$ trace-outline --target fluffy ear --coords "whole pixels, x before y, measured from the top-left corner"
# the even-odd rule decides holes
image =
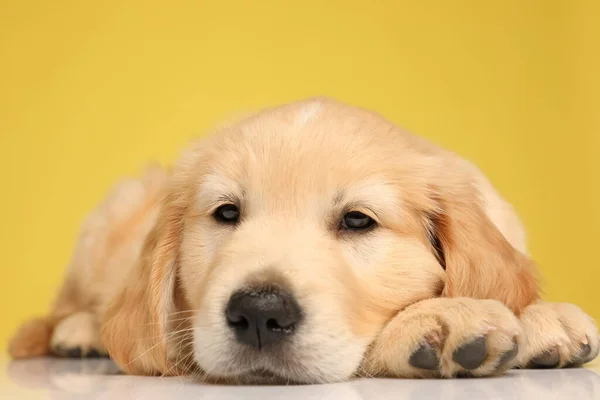
[[[102,326],[102,340],[110,355],[125,373],[140,375],[175,374],[174,366],[170,364],[167,352],[167,338],[166,333],[169,315],[175,311],[175,295],[177,260],[183,211],[171,194],[166,196],[162,203],[157,222],[145,241],[138,264],[131,271],[120,292],[112,301],[107,310]]]
[[[484,299],[493,299],[501,301],[517,314],[525,307],[535,301],[538,296],[538,288],[534,264],[528,257],[517,250],[510,244],[487,216],[475,187],[467,184],[435,189],[436,211],[432,214],[433,238],[433,246],[437,248],[441,264],[445,266],[447,278],[443,295],[450,297],[468,297]]]

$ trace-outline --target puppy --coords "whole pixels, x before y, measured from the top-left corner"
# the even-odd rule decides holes
[[[375,113],[322,97],[261,111],[189,147],[170,171],[151,166],[141,179],[121,182],[85,222],[62,288],[49,316],[22,325],[9,347],[15,359],[50,354],[75,357],[109,354],[126,373],[146,375],[196,374],[208,381],[236,383],[315,383],[341,381],[358,376],[421,377],[485,376],[499,374],[515,366],[548,368],[581,365],[596,357],[600,349],[597,329],[591,318],[574,305],[541,302],[534,265],[527,254],[524,229],[514,211],[476,167],[454,154],[406,132]]]

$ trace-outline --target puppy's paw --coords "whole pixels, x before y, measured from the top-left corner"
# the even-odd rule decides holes
[[[369,359],[370,364],[375,373],[395,377],[430,377],[485,376],[500,374],[514,366],[524,337],[518,320],[511,311],[499,302],[492,300],[479,300],[463,298],[437,298],[416,303],[398,314],[387,326],[374,344]]]
[[[50,345],[52,353],[60,357],[81,358],[107,357],[107,353],[100,341],[98,325],[92,313],[84,312],[80,312],[72,315],[61,321],[56,327],[53,334]]]
[[[527,307],[521,315],[522,326],[528,342],[518,360],[518,365],[524,368],[557,368],[577,366],[590,362],[598,356],[600,345],[597,328],[593,320],[578,307],[572,304],[564,303],[545,303],[541,302]]]

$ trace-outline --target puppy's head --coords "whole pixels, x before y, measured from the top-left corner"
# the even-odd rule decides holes
[[[485,215],[474,190],[459,164],[451,165],[450,157],[432,146],[402,132],[378,115],[324,99],[316,99],[262,112],[203,141],[183,155],[173,171],[171,185],[165,198],[158,224],[148,238],[140,263],[108,312],[102,335],[111,355],[127,372],[174,374],[195,370],[214,380],[245,382],[266,380],[292,382],[327,382],[347,379],[357,372],[367,349],[390,318],[411,303],[443,294],[499,298],[517,309],[532,296],[517,276],[526,260],[510,246]],[[488,268],[489,281],[473,282],[474,290],[467,284],[475,268]],[[496,291],[497,278],[516,284]]]

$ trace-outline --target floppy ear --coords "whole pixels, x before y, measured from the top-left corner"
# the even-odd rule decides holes
[[[177,261],[183,210],[172,194],[168,194],[162,203],[156,224],[146,239],[137,265],[132,269],[119,294],[113,300],[106,311],[102,327],[102,341],[110,355],[125,373],[140,375],[173,374],[177,373],[169,361],[167,351],[167,338],[166,333],[169,315],[175,311],[175,291],[177,271]]]
[[[535,301],[538,296],[538,288],[534,264],[528,257],[517,250],[511,245],[488,217],[483,207],[482,201],[474,185],[468,184],[457,184],[449,186],[434,188],[436,209],[431,218],[433,229],[433,247],[437,247],[439,260],[446,270],[446,284],[442,295],[450,297],[467,297],[499,300],[517,314],[525,307]]]

